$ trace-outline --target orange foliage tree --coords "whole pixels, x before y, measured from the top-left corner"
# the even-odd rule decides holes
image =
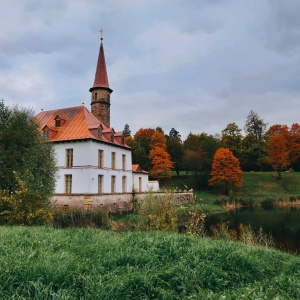
[[[147,140],[151,140],[151,138],[154,132],[154,129],[148,128],[141,128],[135,133],[134,138],[135,139],[142,138],[146,138]]]
[[[152,167],[150,171],[150,175],[156,178],[169,177],[171,177],[171,170],[173,166],[173,163],[169,154],[166,150],[160,147],[155,147],[154,149],[150,150],[150,154],[149,156],[151,160],[152,164]]]
[[[166,138],[163,133],[158,130],[156,130],[153,134],[151,138],[151,144],[152,148],[150,151],[149,157],[151,161],[152,167],[150,171],[150,175],[157,178],[167,177],[171,177],[171,170],[173,167],[173,163],[171,158],[169,154],[166,149]]]
[[[269,142],[269,161],[272,166],[274,170],[278,172],[278,178],[281,179],[281,172],[283,168],[287,167],[290,162],[289,156],[289,152],[287,140],[283,134],[277,134],[275,135],[270,137]]]
[[[155,131],[151,137],[151,144],[152,148],[159,147],[160,147],[166,150],[166,138],[163,133],[162,134],[159,130],[155,130]]]
[[[242,187],[242,179],[243,173],[240,167],[239,161],[228,148],[220,148],[215,153],[213,162],[212,166],[211,177],[209,181],[209,186],[218,185],[224,187],[224,191],[226,195],[235,187],[237,188]]]
[[[266,134],[269,138],[269,140],[273,137],[279,135],[281,135],[285,140],[286,146],[289,158],[289,164],[291,164],[291,167],[299,160],[300,156],[300,125],[296,123],[293,123],[290,129],[287,125],[284,125],[276,124],[270,127]]]
[[[300,156],[300,125],[296,123],[293,123],[291,127],[289,132],[290,134],[290,144],[288,145],[289,151],[289,155],[291,163],[295,163],[299,160]]]

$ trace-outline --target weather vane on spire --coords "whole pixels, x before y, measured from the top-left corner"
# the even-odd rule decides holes
[[[101,38],[100,38],[102,42],[103,38],[103,30],[101,26],[101,29],[99,31],[101,34]]]

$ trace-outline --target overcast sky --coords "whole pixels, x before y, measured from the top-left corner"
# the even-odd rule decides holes
[[[19,104],[26,107],[32,107],[37,114],[42,109],[47,110],[81,105],[82,101],[90,109],[90,88],[93,84],[100,42],[99,29],[103,28],[104,45],[109,83],[113,92],[111,96],[111,125],[117,131],[122,131],[127,122],[133,134],[140,128],[155,128],[159,125],[167,134],[173,126],[185,138],[190,132],[197,134],[204,132],[210,134],[220,133],[230,122],[235,122],[240,128],[244,127],[245,120],[250,110],[254,110],[270,125],[300,123],[300,0],[62,0],[0,0],[0,96],[7,105]]]

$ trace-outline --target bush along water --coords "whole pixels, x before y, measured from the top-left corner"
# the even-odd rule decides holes
[[[139,217],[138,229],[143,230],[149,230],[172,231],[176,231],[178,227],[177,225],[178,221],[177,211],[173,203],[172,198],[172,194],[168,193],[163,196],[157,196],[153,193],[149,193],[147,197],[140,203],[138,211]]]

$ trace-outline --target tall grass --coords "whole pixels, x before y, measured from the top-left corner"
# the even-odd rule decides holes
[[[293,255],[259,247],[249,247],[240,243],[222,241],[163,232],[108,232],[95,229],[81,229],[77,228],[59,229],[44,227],[0,227],[0,299],[143,299],[300,299],[300,258]]]
[[[58,228],[77,227],[92,227],[105,229],[109,228],[108,209],[104,208],[92,208],[88,209],[63,207],[59,207],[54,209],[53,214],[53,226]]]
[[[211,227],[212,235],[213,238],[222,239],[228,241],[239,241],[247,245],[254,246],[261,246],[267,248],[274,247],[275,243],[273,238],[271,234],[264,233],[261,226],[258,231],[254,231],[250,225],[246,225],[240,224],[238,230],[230,229],[229,228],[228,224],[224,223],[219,224],[219,225]]]

